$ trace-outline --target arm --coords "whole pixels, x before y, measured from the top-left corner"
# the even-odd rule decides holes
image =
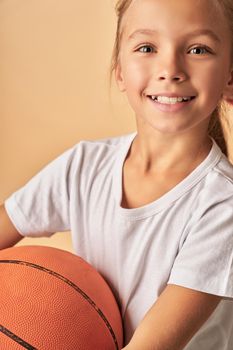
[[[174,285],[168,285],[163,292],[155,304],[154,304],[136,330],[130,342],[123,350],[182,350],[194,335],[210,316],[220,302],[221,297]]]
[[[23,238],[20,234],[16,229],[9,218],[5,209],[4,205],[0,205],[0,250],[12,246],[18,242]]]

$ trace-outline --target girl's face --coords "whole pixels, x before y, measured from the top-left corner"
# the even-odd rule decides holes
[[[133,0],[124,16],[122,24],[123,31],[118,65],[116,69],[116,78],[121,91],[126,91],[130,103],[136,114],[138,124],[163,133],[177,133],[189,130],[202,130],[207,128],[210,116],[215,109],[221,98],[232,82],[230,32],[222,10],[213,6],[213,0]]]

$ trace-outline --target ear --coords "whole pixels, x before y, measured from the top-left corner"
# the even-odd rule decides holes
[[[118,61],[115,71],[115,77],[118,87],[121,92],[124,92],[126,90],[123,76],[121,66],[119,62]]]
[[[233,106],[233,69],[230,74],[230,76],[226,87],[223,93],[223,98],[225,101]]]

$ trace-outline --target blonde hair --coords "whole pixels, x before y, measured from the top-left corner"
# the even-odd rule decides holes
[[[229,127],[225,118],[225,111],[226,109],[223,102],[222,104],[221,101],[212,114],[209,125],[208,132],[210,136],[214,139],[221,149],[224,154],[227,155],[227,147],[222,124],[222,119],[224,119],[224,127]],[[131,4],[134,0],[118,0],[115,7],[117,18],[117,26],[114,46],[112,56],[110,71],[111,77],[117,66],[119,58],[120,46],[122,34],[122,22],[124,15]],[[222,8],[228,22],[231,33],[232,43],[232,64],[233,62],[233,0],[214,0],[212,5],[217,6]]]

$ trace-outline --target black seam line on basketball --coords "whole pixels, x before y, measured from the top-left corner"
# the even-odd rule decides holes
[[[37,350],[37,349],[19,337],[15,334],[10,331],[10,330],[6,328],[2,325],[0,325],[0,332],[1,332],[7,336],[20,345],[26,349],[31,350]]]
[[[84,299],[95,309],[104,322],[108,329],[112,337],[117,350],[119,350],[118,343],[114,332],[109,322],[106,317],[101,310],[90,298],[86,293],[75,284],[71,281],[63,276],[56,272],[39,265],[32,263],[24,261],[18,260],[0,260],[0,263],[6,263],[22,265],[31,267],[45,272],[61,280],[73,288],[80,294],[81,294]]]

